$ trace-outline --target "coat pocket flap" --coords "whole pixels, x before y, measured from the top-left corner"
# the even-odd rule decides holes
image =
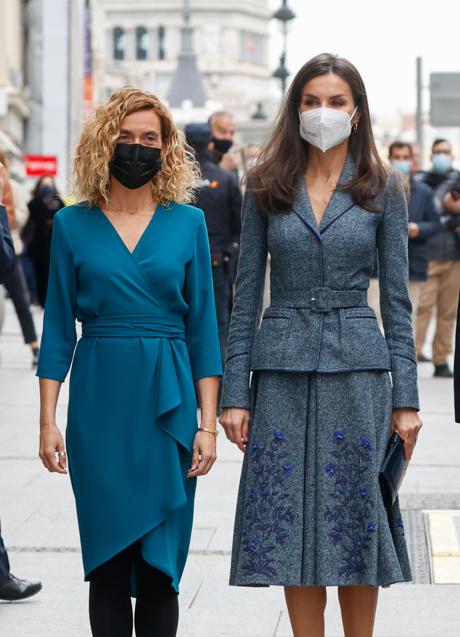
[[[372,308],[368,307],[354,307],[350,308],[346,308],[344,311],[346,319],[357,318],[371,318],[376,319],[376,313]]]

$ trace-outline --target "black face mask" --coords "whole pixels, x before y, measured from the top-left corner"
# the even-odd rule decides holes
[[[232,146],[233,145],[233,141],[228,139],[220,139],[213,137],[212,136],[212,141],[214,144],[215,150],[220,153],[224,154],[228,152]]]
[[[126,144],[120,143],[116,145],[113,157],[109,163],[109,168],[111,173],[121,184],[130,189],[134,189],[139,188],[151,181],[161,168],[161,151],[159,148],[149,147],[139,144]]]

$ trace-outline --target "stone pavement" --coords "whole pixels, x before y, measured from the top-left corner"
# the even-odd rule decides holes
[[[21,577],[37,577],[43,580],[44,590],[31,600],[14,604],[0,603],[0,637],[47,637],[56,631],[64,637],[90,637],[87,616],[87,585],[83,581],[74,505],[68,478],[49,474],[42,467],[37,455],[38,427],[38,387],[30,363],[29,350],[22,345],[15,316],[8,301],[6,321],[0,344],[0,507],[3,535],[10,552],[13,573]],[[422,365],[420,371],[420,386],[424,427],[412,465],[404,483],[401,499],[403,505],[416,583],[391,587],[381,592],[375,637],[460,637],[460,517],[460,426],[453,422],[451,381],[432,379],[430,365]],[[209,476],[200,480],[191,553],[182,583],[180,637],[291,637],[281,588],[248,589],[227,587],[233,518],[241,456],[221,435],[219,439],[219,461]],[[328,637],[342,637],[336,590],[330,588],[326,632]],[[63,388],[58,416],[62,428],[65,422],[66,384]],[[434,585],[429,583],[436,575],[436,581],[452,582]]]

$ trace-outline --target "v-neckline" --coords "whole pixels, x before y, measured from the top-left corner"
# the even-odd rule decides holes
[[[150,228],[162,205],[158,203],[149,220],[145,228],[141,234],[133,249],[131,251],[130,249],[113,223],[107,215],[99,205],[96,209],[97,209],[105,219],[112,229],[113,233],[115,234],[119,241],[127,252],[132,256],[134,255]]]
[[[304,182],[304,186],[309,206],[311,210],[312,216],[315,222],[317,229],[320,230],[329,207],[332,201],[337,190],[337,186],[340,182],[340,178],[335,187],[332,191],[330,196],[323,211],[320,221],[318,222],[313,206],[308,187],[307,182],[305,174],[303,180]]]
[[[335,187],[331,193],[330,197],[324,209],[320,222],[318,223],[313,207],[308,188],[306,176],[304,173],[303,178],[303,184],[307,202],[317,230],[319,233],[324,226],[324,222],[328,216],[329,211],[335,202],[337,196],[342,192],[340,188],[341,184],[347,181],[351,167],[351,158],[348,154],[345,161]]]

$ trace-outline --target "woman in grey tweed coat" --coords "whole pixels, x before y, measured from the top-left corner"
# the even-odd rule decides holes
[[[237,508],[230,584],[245,586],[283,585],[295,637],[323,637],[326,586],[338,586],[345,637],[371,637],[379,587],[410,580],[411,576],[398,502],[387,515],[379,492],[378,474],[392,429],[404,439],[406,457],[410,458],[420,426],[415,357],[407,283],[407,206],[401,177],[383,167],[373,139],[365,87],[357,70],[347,61],[324,53],[306,64],[296,75],[258,165],[251,171],[243,208],[243,226],[235,299],[228,343],[220,419],[227,435],[245,454]],[[385,335],[380,332],[374,312],[367,305],[367,289],[377,249],[379,264],[381,306]],[[271,303],[260,321],[267,253],[271,255]]]

